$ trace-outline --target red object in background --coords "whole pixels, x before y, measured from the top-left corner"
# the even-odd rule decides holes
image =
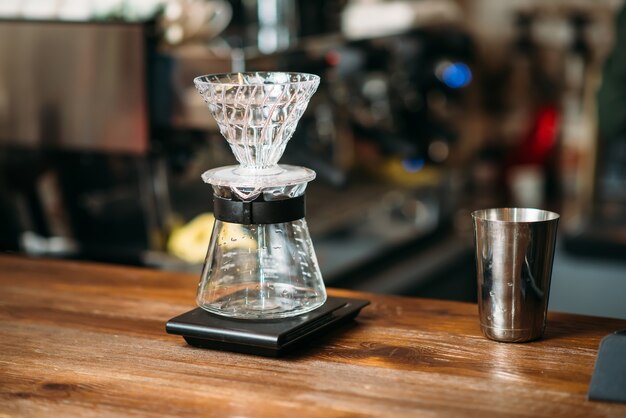
[[[553,194],[556,190],[551,166],[557,144],[560,124],[560,113],[557,107],[553,105],[543,105],[536,110],[534,121],[528,133],[519,144],[509,155],[504,168],[504,185],[516,205],[540,207],[548,193]]]
[[[337,51],[333,50],[331,50],[325,53],[325,60],[326,64],[332,67],[338,66],[341,61],[341,54]]]
[[[511,156],[508,166],[517,165],[535,165],[544,166],[551,155],[557,143],[557,137],[559,129],[560,119],[560,113],[554,105],[546,105],[538,109],[536,114],[535,121],[527,137],[524,139]]]

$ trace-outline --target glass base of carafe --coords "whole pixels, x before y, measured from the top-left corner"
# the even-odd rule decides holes
[[[255,283],[241,284],[241,290],[231,293],[213,301],[198,304],[206,311],[222,316],[241,319],[255,319],[259,320],[287,318],[307,313],[323,305],[327,297],[314,289],[298,288],[292,285],[275,283],[262,285]]]

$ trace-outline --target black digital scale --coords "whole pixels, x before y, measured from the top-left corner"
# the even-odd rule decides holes
[[[362,308],[368,305],[370,301],[333,297],[329,296],[324,304],[318,308],[308,313],[290,318],[266,320],[235,319],[211,314],[201,308],[197,308],[169,320],[166,325],[167,333],[181,335],[189,345],[197,347],[231,351],[265,356],[276,357],[301,346],[305,343],[330,331],[335,329],[357,316]]]

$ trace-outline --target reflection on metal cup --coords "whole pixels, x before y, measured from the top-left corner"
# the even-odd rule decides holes
[[[479,210],[472,213],[476,251],[476,257],[478,288],[478,304],[481,329],[486,337],[497,341],[508,342],[523,342],[538,339],[543,335],[549,296],[550,285],[559,214],[538,209],[520,208],[500,208]]]

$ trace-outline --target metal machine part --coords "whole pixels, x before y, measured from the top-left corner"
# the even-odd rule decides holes
[[[146,25],[139,24],[11,21],[1,21],[0,26],[0,145],[14,145],[32,148],[63,149],[117,153],[141,154],[147,152],[149,145],[146,55]]]
[[[153,25],[140,23],[3,20],[0,25],[0,169],[3,179],[0,189],[0,208],[16,226],[9,236],[0,237],[8,248],[34,254],[81,257],[110,261],[138,263],[140,250],[154,247],[169,206],[163,160],[151,154],[151,119],[157,119],[160,97],[150,97],[150,85],[156,68],[153,51]]]

